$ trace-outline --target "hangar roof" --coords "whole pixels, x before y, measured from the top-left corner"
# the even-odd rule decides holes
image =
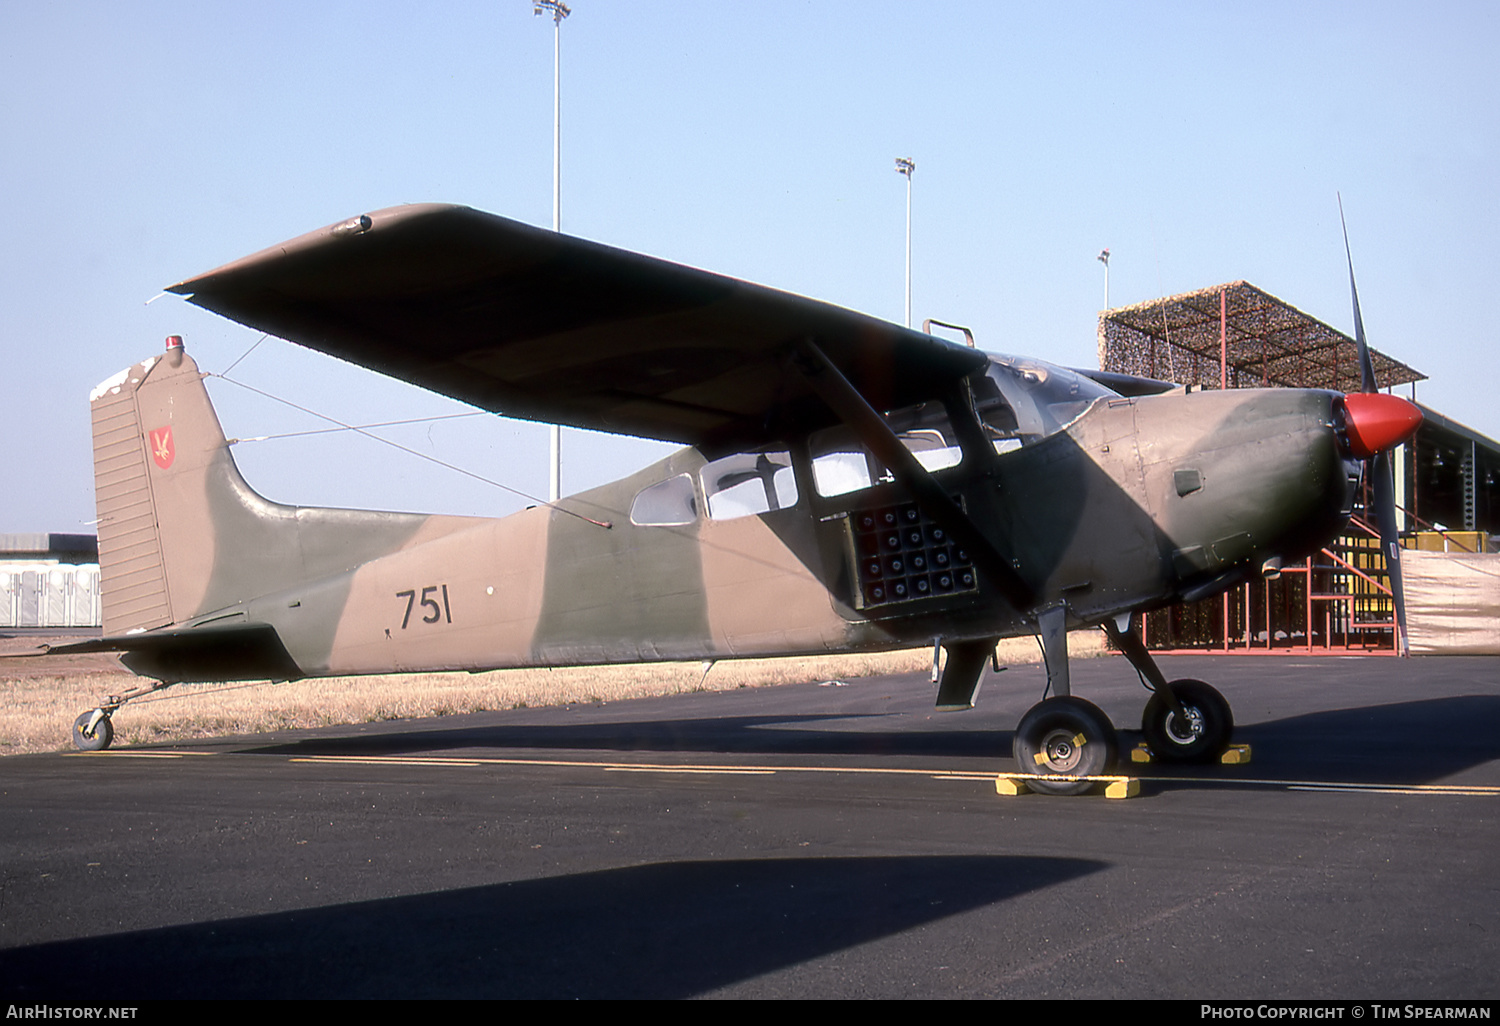
[[[1229,387],[1283,386],[1332,389],[1343,392],[1360,391],[1360,373],[1356,344],[1352,338],[1249,283],[1238,281],[1100,313],[1099,354],[1101,370],[1215,388],[1220,384],[1222,295],[1226,363]],[[1424,380],[1428,376],[1372,348],[1371,355],[1380,388]]]
[[[50,533],[0,533],[0,561],[57,559],[69,562],[96,562],[98,558],[97,538],[93,535]]]

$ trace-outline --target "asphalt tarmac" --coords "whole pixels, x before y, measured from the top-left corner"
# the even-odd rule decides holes
[[[935,713],[926,677],[882,678],[471,716],[0,760],[0,1000],[94,1005],[168,998],[320,997],[929,997],[1488,1000],[1500,993],[1500,660],[1276,657],[1164,658],[1168,676],[1209,679],[1229,697],[1250,765],[1172,770],[1138,765],[1142,794],[1127,800],[996,795],[995,772],[1010,769],[1010,731],[1046,683],[1039,667],[1017,667],[986,680],[974,711]],[[1137,728],[1146,695],[1122,658],[1074,661],[1073,693],[1098,702],[1120,728]]]

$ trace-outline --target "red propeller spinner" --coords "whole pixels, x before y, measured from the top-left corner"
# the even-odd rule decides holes
[[[1344,398],[1346,413],[1346,432],[1354,455],[1365,460],[1402,443],[1415,434],[1423,420],[1423,414],[1415,404],[1398,396],[1382,393],[1348,393]]]

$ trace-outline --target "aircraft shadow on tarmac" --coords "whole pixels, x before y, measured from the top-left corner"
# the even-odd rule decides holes
[[[471,749],[524,749],[695,754],[812,755],[879,757],[906,756],[994,759],[996,771],[1010,769],[1011,731],[933,728],[927,720],[917,729],[903,728],[900,715],[831,713],[550,724],[500,724],[432,730],[403,730],[349,737],[315,738],[251,749],[254,753],[286,756],[391,755]],[[1447,697],[1311,713],[1237,727],[1235,741],[1252,744],[1255,760],[1247,767],[1211,767],[1215,786],[1232,784],[1236,778],[1411,784],[1435,781],[1500,758],[1500,695]],[[1205,767],[1156,765],[1132,768],[1151,776],[1205,777]],[[1139,741],[1138,731],[1120,731],[1122,754]]]
[[[319,755],[388,755],[458,749],[554,749],[623,752],[880,756],[884,755],[1002,757],[1010,752],[1010,733],[989,731],[910,731],[895,727],[880,729],[891,717],[880,714],[813,713],[680,719],[629,720],[561,725],[535,724],[495,725],[395,732],[349,737],[312,739],[253,749],[255,753],[294,756]]]
[[[1235,740],[1252,744],[1255,762],[1248,768],[1258,777],[1274,779],[1318,778],[1351,782],[1413,784],[1433,782],[1500,758],[1500,696],[1472,695],[1446,697],[1359,708],[1323,711],[1237,728]]]
[[[816,858],[668,862],[74,940],[0,951],[0,976],[10,1000],[74,999],[83,992],[93,1004],[139,998],[608,998],[693,996],[1096,872],[1107,864],[1087,859],[1007,856]]]

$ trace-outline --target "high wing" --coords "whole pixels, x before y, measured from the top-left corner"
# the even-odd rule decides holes
[[[460,206],[428,204],[388,208],[318,230],[170,287],[196,304],[253,327],[497,413],[701,446],[752,446],[835,420],[789,363],[795,343],[812,340],[877,410],[897,408],[930,399],[945,384],[983,365],[983,354],[882,320],[796,295],[560,234]]]

